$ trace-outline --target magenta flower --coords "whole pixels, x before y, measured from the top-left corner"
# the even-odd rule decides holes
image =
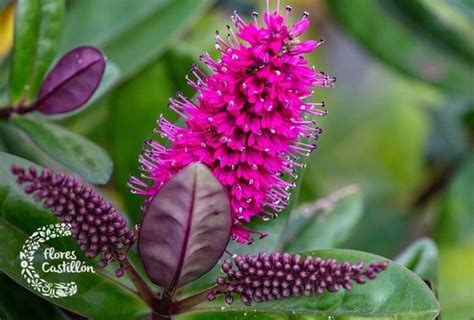
[[[287,7],[285,16],[280,15],[279,8],[272,14],[268,8],[264,15],[264,26],[260,24],[254,12],[254,23],[246,24],[236,13],[232,17],[236,30],[228,26],[229,33],[225,39],[216,33],[216,47],[222,57],[215,62],[207,53],[199,57],[208,69],[208,73],[203,72],[197,65],[193,66],[188,82],[200,94],[194,103],[179,93],[168,105],[186,121],[186,128],[181,128],[160,116],[156,132],[172,141],[169,149],[152,140],[148,140],[139,161],[143,172],[142,177],[152,182],[146,183],[136,177],[132,177],[130,185],[133,192],[147,196],[145,207],[170,177],[192,162],[200,162],[206,164],[228,192],[233,216],[233,238],[239,242],[252,241],[249,231],[243,226],[255,216],[266,220],[285,208],[288,202],[290,189],[294,186],[295,168],[305,166],[297,160],[302,156],[308,156],[317,145],[299,140],[316,140],[321,131],[311,116],[325,115],[326,111],[317,108],[324,106],[324,102],[314,103],[305,101],[312,95],[311,87],[332,87],[336,79],[307,66],[307,61],[301,56],[316,49],[323,41],[302,41],[297,38],[309,27],[308,13],[304,13],[300,21],[291,27],[287,26],[287,16],[291,9]]]

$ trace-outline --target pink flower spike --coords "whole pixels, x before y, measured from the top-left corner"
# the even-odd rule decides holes
[[[228,26],[228,36],[216,34],[216,48],[222,56],[216,62],[207,53],[200,55],[200,60],[207,68],[206,73],[195,64],[187,78],[189,85],[198,91],[197,101],[191,101],[180,92],[171,100],[168,106],[186,121],[186,127],[178,127],[161,116],[158,121],[157,133],[171,141],[170,147],[165,147],[152,140],[147,141],[139,160],[143,173],[141,178],[132,177],[129,184],[133,193],[146,196],[144,209],[168,179],[192,162],[200,162],[208,166],[227,191],[232,210],[233,238],[239,242],[253,243],[252,234],[261,235],[257,232],[248,230],[245,225],[256,217],[267,220],[286,208],[296,177],[296,169],[304,167],[301,158],[309,155],[316,147],[314,142],[322,131],[317,125],[313,117],[325,115],[324,102],[308,102],[313,87],[332,87],[336,80],[323,72],[316,72],[301,55],[314,50],[323,41],[301,41],[297,38],[309,27],[308,13],[292,27],[287,26],[287,17],[292,8],[288,7],[282,13],[279,7],[272,12],[267,1],[268,10],[263,14],[263,23],[258,21],[258,14],[254,13],[252,23],[247,24],[236,12],[232,17],[233,27]]]

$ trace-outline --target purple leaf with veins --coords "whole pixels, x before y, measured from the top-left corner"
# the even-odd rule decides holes
[[[49,73],[43,82],[36,101],[33,107],[40,112],[47,114],[56,114],[69,112],[74,110],[85,104],[89,100],[96,90],[103,76],[107,59],[99,49],[89,46],[83,46],[73,49],[65,54]]]
[[[167,288],[174,288],[179,287],[196,279],[208,271],[215,265],[225,249],[230,238],[231,224],[230,206],[227,195],[222,186],[215,178],[209,169],[201,164],[195,163],[188,166],[165,183],[159,192],[150,203],[144,215],[139,232],[138,243],[138,249],[146,272],[153,282]]]

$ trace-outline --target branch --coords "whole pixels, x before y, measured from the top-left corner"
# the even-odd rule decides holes
[[[134,284],[139,294],[150,307],[155,310],[157,305],[159,301],[158,297],[152,290],[145,282],[133,266],[130,261],[126,258],[121,262],[127,274],[130,278]]]
[[[0,119],[4,119],[8,120],[11,116],[13,113],[22,114],[28,113],[35,110],[36,109],[35,105],[28,106],[22,105],[17,106],[19,107],[9,106],[2,108],[0,108]]]
[[[424,207],[428,202],[448,185],[452,177],[456,170],[457,165],[449,165],[442,168],[439,173],[433,175],[431,180],[414,199],[411,205],[412,209],[420,209]]]
[[[208,300],[208,295],[212,292],[216,292],[221,293],[226,291],[226,286],[218,286],[216,285],[196,294],[188,297],[182,300],[176,302],[171,305],[171,314],[179,314],[185,312],[189,310],[193,307],[203,302]]]

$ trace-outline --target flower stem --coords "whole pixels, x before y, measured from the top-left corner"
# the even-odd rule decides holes
[[[155,311],[159,300],[156,294],[152,290],[145,282],[133,266],[130,261],[126,258],[121,262],[127,274],[134,284],[139,294],[150,307]]]
[[[163,293],[161,298],[158,303],[156,312],[152,314],[152,320],[168,320],[172,319],[171,307],[173,302],[173,296],[174,296],[173,292],[169,289],[165,289]]]
[[[172,316],[170,315],[165,315],[158,313],[156,313],[156,312],[152,314],[152,316],[151,320],[168,320],[172,319]]]
[[[213,291],[220,292],[225,292],[225,286],[218,286],[216,285],[196,294],[188,297],[182,300],[176,302],[172,304],[171,309],[172,314],[179,314],[185,312],[189,310],[193,307],[207,300],[208,295]]]

